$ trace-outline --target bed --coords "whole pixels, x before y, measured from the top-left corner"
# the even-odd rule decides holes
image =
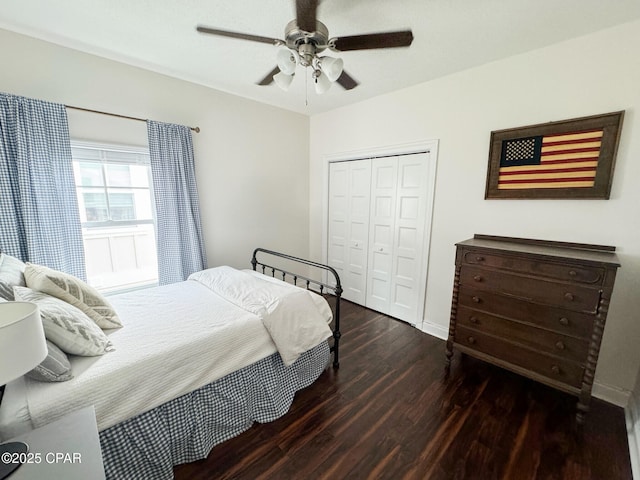
[[[313,383],[327,367],[332,353],[334,369],[339,366],[341,280],[331,267],[258,247],[253,253],[250,270],[236,270],[229,267],[219,267],[195,273],[185,282],[113,296],[110,301],[120,316],[125,328],[105,330],[115,350],[101,356],[72,356],[73,380],[45,384],[24,377],[7,385],[0,409],[0,435],[5,439],[48,423],[87,405],[95,408],[106,474],[109,479],[173,479],[173,466],[205,458],[214,446],[247,430],[255,422],[265,423],[275,420],[287,412],[297,391]],[[286,269],[265,263],[263,257],[292,266]]]

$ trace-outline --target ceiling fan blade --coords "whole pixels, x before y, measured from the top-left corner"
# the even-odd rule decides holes
[[[203,26],[197,26],[196,31],[203,33],[210,34],[228,37],[232,38],[241,39],[275,45],[279,45],[284,44],[283,40],[267,37],[255,35],[241,33],[211,28]]]
[[[308,32],[314,32],[316,29],[316,16],[318,4],[318,0],[296,0],[296,16],[297,26],[302,30]]]
[[[344,71],[343,71],[339,78],[335,81],[338,83],[346,90],[350,90],[354,88],[358,85],[358,82],[354,79],[348,74]]]
[[[273,81],[273,77],[280,72],[279,68],[276,66],[273,70],[266,75],[263,79],[256,83],[261,86],[265,86],[271,84]]]
[[[357,35],[333,38],[329,40],[329,47],[333,50],[338,51],[389,48],[410,46],[413,40],[413,35],[411,30],[403,31]]]

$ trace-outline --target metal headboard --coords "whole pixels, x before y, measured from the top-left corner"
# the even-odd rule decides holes
[[[343,291],[338,273],[330,266],[282,253],[260,248],[256,248],[253,253],[251,263],[254,271],[258,271],[258,265],[261,269],[261,273],[270,275],[275,278],[278,271],[278,275],[284,282],[289,276],[293,281],[294,285],[298,285],[298,282],[303,283],[307,289],[317,291],[322,295],[332,293],[335,297],[334,317],[333,338],[334,340],[333,345],[330,349],[334,356],[333,364],[334,368],[339,368],[339,341],[341,336],[340,329],[340,300]],[[293,273],[257,260],[257,253],[263,253],[320,269],[325,271],[333,276],[335,283],[334,285]]]

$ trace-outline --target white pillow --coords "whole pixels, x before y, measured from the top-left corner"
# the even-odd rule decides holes
[[[64,352],[51,341],[47,340],[48,355],[40,364],[24,375],[35,380],[43,382],[60,382],[69,380],[74,377],[71,371],[71,366],[69,360]]]
[[[56,345],[64,352],[71,354],[83,356],[97,356],[113,350],[111,343],[105,333],[83,312],[64,301],[41,292],[35,291],[29,288],[15,286],[14,293],[16,300],[31,302],[37,304],[39,308],[46,338]]]
[[[10,301],[14,301],[13,294],[13,286],[26,286],[25,278],[23,273],[25,269],[26,265],[20,260],[4,253],[0,253],[0,298]]]
[[[39,265],[27,263],[24,274],[27,287],[42,292],[60,299],[79,309],[89,317],[102,329],[122,328],[122,324],[115,310],[105,298],[94,288],[74,276]]]

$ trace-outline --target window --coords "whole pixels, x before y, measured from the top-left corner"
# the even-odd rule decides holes
[[[155,237],[155,220],[150,166],[148,149],[122,146],[110,146],[77,142],[72,142],[73,165],[82,227],[88,283],[102,291],[111,292],[157,284],[158,279]]]

